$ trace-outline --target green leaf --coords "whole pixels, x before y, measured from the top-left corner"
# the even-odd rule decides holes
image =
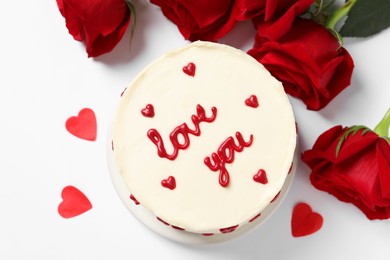
[[[371,130],[365,126],[360,125],[354,126],[353,126],[348,129],[340,138],[336,148],[336,156],[337,158],[343,144],[351,133],[353,137],[359,130],[363,130],[361,132],[361,135],[363,135],[367,133],[367,132]]]
[[[390,26],[390,0],[357,0],[349,12],[348,17],[340,31],[340,34],[345,37],[367,37],[373,35]]]

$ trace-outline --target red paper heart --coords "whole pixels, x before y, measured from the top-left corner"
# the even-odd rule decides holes
[[[77,137],[86,140],[92,141],[96,140],[97,125],[94,111],[88,108],[83,108],[85,109],[80,110],[78,114],[78,116],[73,116],[69,118],[68,118],[65,125],[68,132]]]
[[[257,108],[259,105],[257,98],[255,95],[251,95],[250,97],[245,100],[245,104],[250,107],[255,108]]]
[[[173,176],[169,176],[168,178],[161,181],[162,186],[171,190],[175,189],[176,185],[176,182],[174,177]]]
[[[261,169],[253,176],[253,180],[256,182],[263,184],[267,184],[268,182],[267,175],[265,171],[266,170]]]
[[[146,117],[154,117],[154,109],[153,105],[149,104],[147,104],[146,107],[141,110],[142,115]]]
[[[182,68],[183,72],[190,76],[194,77],[196,69],[196,65],[194,63],[190,62],[190,63]]]
[[[299,237],[309,235],[316,232],[322,227],[323,221],[323,217],[319,213],[313,212],[311,208],[308,204],[304,203],[298,203],[293,210],[291,222],[292,235],[295,237]]]
[[[71,218],[79,215],[91,209],[92,205],[88,199],[81,191],[76,188],[72,186],[66,186],[62,191],[61,196],[63,200],[59,205],[58,208],[58,213],[64,218]]]

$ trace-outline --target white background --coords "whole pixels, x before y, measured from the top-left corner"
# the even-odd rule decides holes
[[[88,59],[83,45],[73,40],[66,30],[64,18],[60,14],[54,0],[40,1],[3,1],[0,10],[0,63],[1,67],[0,86],[0,259],[225,259],[388,259],[390,242],[390,221],[370,221],[354,206],[340,202],[332,196],[314,189],[309,182],[309,170],[302,162],[298,166],[298,171],[289,194],[277,212],[260,228],[236,240],[221,244],[206,246],[190,246],[170,241],[149,230],[129,213],[118,197],[109,177],[106,160],[106,137],[109,125],[122,90],[143,67],[165,52],[187,44],[174,25],[166,20],[157,7],[142,3],[137,5],[138,17],[136,30],[130,50],[129,45],[129,32],[112,52],[97,59]],[[302,101],[291,98],[300,129],[300,152],[310,148],[320,133],[337,124],[348,125],[362,124],[373,128],[390,106],[390,29],[368,39],[346,40],[344,46],[351,54],[355,63],[352,85],[320,112],[307,111]],[[301,201],[307,202],[324,217],[324,224],[321,230],[307,237],[293,238],[290,229],[290,222],[293,205]],[[98,125],[98,136],[95,142],[81,140],[69,134],[65,128],[65,120],[86,106],[96,111]],[[61,200],[61,189],[68,185],[74,185],[86,194],[94,206],[91,210],[75,218],[64,219],[58,215],[57,208]],[[252,46],[254,31],[249,23],[240,23],[222,42],[246,50]]]

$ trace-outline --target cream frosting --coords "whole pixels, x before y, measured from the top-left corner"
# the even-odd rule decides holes
[[[296,142],[296,131],[293,111],[281,84],[260,64],[246,53],[225,45],[207,42],[195,42],[181,49],[170,52],[147,66],[132,82],[122,96],[113,125],[113,146],[117,168],[128,188],[139,203],[160,219],[176,227],[195,233],[216,233],[230,231],[245,224],[262,211],[278,193],[282,187],[292,163]],[[179,148],[175,156],[170,134]],[[164,149],[158,147],[162,139],[167,157],[163,156]],[[223,163],[217,163],[217,167],[211,167],[221,158]],[[212,163],[204,163],[207,156]],[[226,171],[229,177],[228,184],[226,180]],[[222,183],[218,180],[222,176]]]

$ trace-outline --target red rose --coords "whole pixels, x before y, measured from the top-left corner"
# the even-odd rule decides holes
[[[268,23],[267,32],[263,32],[263,36],[266,35],[269,39],[276,40],[289,31],[295,18],[306,11],[315,0],[236,0],[235,6],[236,12],[236,19],[240,21],[250,19],[254,19],[254,23],[257,28],[260,23],[266,22]]]
[[[259,25],[259,29],[256,37],[254,47],[248,53],[265,66],[270,72],[273,75],[282,82],[286,92],[293,96],[301,99],[306,105],[308,109],[315,110],[319,110],[325,106],[337,95],[349,85],[354,65],[352,58],[346,50],[340,47],[336,38],[324,27],[310,20],[298,18],[297,17],[289,32],[276,41],[271,40],[261,34],[262,31],[267,31],[269,24],[265,23]]]
[[[369,219],[385,219],[390,218],[390,143],[384,138],[379,136],[374,132],[364,127],[344,128],[340,126],[336,126],[323,133],[317,140],[312,149],[307,151],[302,155],[302,159],[312,170],[310,177],[311,182],[317,189],[329,192],[340,200],[346,202],[352,203],[365,213]]]
[[[87,1],[77,0],[57,0],[57,4],[60,11],[66,21],[66,25],[69,32],[74,38],[76,40],[85,42],[88,55],[88,57],[95,57],[108,52],[112,50],[120,40],[124,34],[130,22],[130,11],[124,0],[91,0]]]
[[[175,23],[183,36],[190,41],[201,40],[216,41],[232,29],[236,22],[232,9],[235,0],[226,0],[214,1],[200,0],[196,1],[186,0],[151,0],[151,3],[160,6],[164,15],[174,23]]]

